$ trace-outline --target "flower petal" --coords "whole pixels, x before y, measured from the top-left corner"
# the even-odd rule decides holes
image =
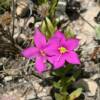
[[[38,28],[36,28],[35,31],[34,39],[35,45],[39,48],[40,48],[46,45],[46,37],[40,32]]]
[[[51,41],[51,43],[50,41],[44,50],[45,52],[48,56],[53,56],[59,53],[58,50],[58,46],[59,48],[58,42],[54,41]]]
[[[24,57],[32,59],[38,55],[39,54],[39,50],[37,48],[33,47],[30,47],[26,49],[21,52],[21,53]]]
[[[73,50],[78,47],[79,43],[79,41],[80,40],[76,39],[70,38],[72,39],[68,39],[66,42],[66,45],[68,49],[69,50]]]
[[[69,52],[65,54],[66,61],[69,63],[74,64],[80,64],[80,61],[77,54],[75,52],[71,51],[69,51]]]
[[[62,55],[58,55],[60,56],[56,56],[48,57],[48,61],[54,65],[54,69],[56,69],[60,68],[64,66],[65,60]]]
[[[64,35],[61,31],[57,30],[54,35],[54,37],[61,39],[59,40],[64,39],[65,40],[66,39]]]
[[[36,58],[35,67],[39,74],[40,74],[44,71],[46,70],[46,64],[45,66],[46,59],[43,59],[42,57],[38,57]]]

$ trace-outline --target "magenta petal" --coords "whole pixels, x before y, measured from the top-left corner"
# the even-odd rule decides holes
[[[36,58],[35,67],[39,74],[40,73],[41,75],[42,72],[46,70],[46,64],[45,66],[46,59],[43,59],[42,57],[38,57]]]
[[[37,48],[33,47],[30,47],[22,51],[22,55],[27,58],[30,58],[31,59],[35,57],[39,54],[39,50]]]
[[[57,30],[54,35],[54,37],[61,39],[66,39],[64,35],[61,31]]]
[[[59,47],[59,42],[57,38],[53,38],[49,39],[49,40],[45,49],[44,48],[45,53],[49,56],[53,56],[59,53],[58,49]]]
[[[44,50],[45,53],[49,56],[53,56],[59,53],[58,49],[58,45],[54,43],[52,43],[48,45]]]
[[[56,56],[48,57],[48,61],[54,65],[54,69],[56,69],[60,68],[64,66],[65,60],[62,55],[58,55],[60,56]]]
[[[48,46],[52,46],[54,48],[58,48],[60,43],[59,39],[54,37],[53,37],[49,39],[47,47]]]
[[[40,48],[46,45],[46,37],[40,32],[38,28],[36,29],[35,30],[34,41],[36,46],[39,48]]]
[[[66,41],[66,45],[68,49],[69,50],[73,50],[78,47],[79,43],[79,40],[77,39],[69,39]]]
[[[66,61],[69,63],[74,64],[80,64],[80,61],[77,54],[75,52],[71,51],[69,51],[69,52],[65,54]]]

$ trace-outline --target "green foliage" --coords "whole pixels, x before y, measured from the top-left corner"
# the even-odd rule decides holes
[[[63,94],[55,93],[55,96],[56,100],[67,100],[68,97],[67,96]]]
[[[50,11],[49,11],[51,16],[54,16],[55,15],[55,11],[59,0],[51,0],[51,5],[50,3],[51,7],[50,5]]]
[[[3,12],[10,8],[11,2],[11,0],[0,0],[0,14],[5,13]]]
[[[80,96],[82,92],[82,88],[79,88],[75,90],[69,95],[65,92],[66,93],[63,92],[62,94],[58,93],[55,93],[55,99],[58,100],[74,100]]]
[[[40,5],[48,2],[48,0],[38,0],[38,4]]]
[[[97,28],[96,26],[96,39],[99,40],[100,40],[100,24]]]
[[[73,66],[69,64],[70,65],[68,65],[65,67],[59,70],[56,70],[52,72],[52,75],[61,77],[64,76],[65,76],[65,74],[70,71],[72,70]],[[66,72],[66,73],[65,73],[65,72]]]
[[[47,38],[49,38],[54,34],[55,28],[56,28],[48,17],[46,17],[44,21],[42,23],[41,28],[40,26],[41,32],[45,34]]]
[[[47,27],[48,30],[51,35],[53,34],[55,30],[53,25],[51,21],[46,17],[46,20],[45,20]]]
[[[69,96],[69,100],[74,100],[79,97],[82,92],[82,88],[79,88],[77,89],[70,94]]]
[[[51,38],[49,37],[53,36],[54,33],[57,28],[57,26],[60,21],[59,19],[55,20],[52,20],[51,22],[50,18],[46,17],[45,20],[44,19],[40,27],[41,32],[45,34],[47,38]],[[64,33],[66,37],[66,38],[70,38],[75,37],[75,35],[73,31],[68,27],[64,30]]]
[[[78,70],[73,73],[72,74],[71,76],[67,76],[66,74],[71,72],[73,70],[73,66],[71,65],[66,66],[68,67],[62,68],[58,70],[53,71],[52,74],[54,76],[59,77],[58,81],[54,81],[53,83],[53,87],[59,91],[60,92],[55,93],[54,95],[56,100],[74,100],[74,99],[79,97],[82,92],[82,90],[83,89],[79,88],[75,90],[70,93],[68,91],[69,87],[73,85],[73,84],[76,80],[80,74],[80,70]]]

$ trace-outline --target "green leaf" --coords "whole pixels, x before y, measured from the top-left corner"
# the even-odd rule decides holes
[[[58,100],[63,100],[63,96],[58,93],[55,93],[55,99]]]
[[[96,27],[95,31],[96,29],[96,39],[99,40],[100,40],[100,24],[98,27]]]
[[[74,81],[75,83],[75,79],[72,75],[67,81],[66,85],[67,87],[70,86]]]
[[[46,35],[45,32],[46,34],[46,25],[45,21],[42,21],[42,23],[40,29],[42,33]]]
[[[47,0],[38,0],[38,4],[40,5],[44,3],[47,3],[49,1]]]
[[[59,89],[60,92],[66,92],[66,91],[69,85],[70,86],[75,80],[75,78],[73,76],[69,78],[65,76],[66,77],[62,77],[58,82],[53,82],[53,86],[58,89]]]
[[[64,94],[55,93],[55,100],[67,100],[67,95],[66,94],[62,95]]]
[[[51,0],[50,12],[49,10],[50,14],[50,15],[52,18],[55,14],[56,8],[59,0]]]
[[[47,16],[45,20],[47,28],[47,29],[50,35],[52,36],[54,33],[55,29],[52,23],[48,17]]]
[[[80,96],[82,92],[82,88],[79,88],[77,89],[70,94],[69,96],[69,100],[74,100]]]
[[[53,82],[53,87],[57,89],[60,89],[61,87],[59,80],[58,82]]]
[[[54,28],[55,29],[53,25],[49,19],[47,18],[43,21],[42,22],[42,23],[40,27],[41,32],[48,38],[50,38],[54,32]]]

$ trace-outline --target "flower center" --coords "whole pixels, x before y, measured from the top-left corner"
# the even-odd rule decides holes
[[[67,52],[67,49],[65,47],[61,47],[57,49],[61,52],[60,53],[64,54],[63,53]]]
[[[42,56],[45,56],[45,52],[41,50],[40,52]]]

